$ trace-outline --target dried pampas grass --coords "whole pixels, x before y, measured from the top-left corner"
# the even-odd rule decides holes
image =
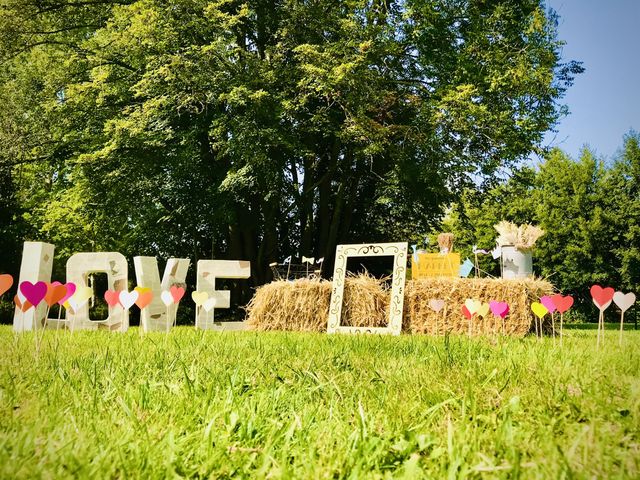
[[[519,249],[524,251],[532,249],[537,240],[545,233],[544,230],[535,225],[525,224],[519,226],[513,223],[505,221],[502,221],[493,226],[498,233],[497,243],[501,246],[512,245]]]

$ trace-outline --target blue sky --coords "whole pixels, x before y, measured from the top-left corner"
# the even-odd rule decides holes
[[[600,156],[611,158],[622,144],[623,135],[631,129],[640,130],[640,0],[548,0],[547,4],[559,14],[559,37],[566,42],[563,51],[563,58],[582,61],[586,71],[578,76],[573,86],[569,88],[563,102],[569,106],[570,114],[561,120],[557,128],[558,132],[546,134],[545,144],[560,147],[575,159],[585,143]]]

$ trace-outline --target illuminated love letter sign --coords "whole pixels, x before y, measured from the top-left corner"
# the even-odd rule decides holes
[[[197,292],[208,292],[209,296],[203,307],[196,309],[196,326],[202,329],[216,329],[214,325],[214,312],[216,308],[230,308],[230,292],[227,290],[215,290],[215,282],[217,278],[236,279],[245,279],[250,277],[251,270],[249,261],[209,260],[199,260],[197,266]]]
[[[400,335],[402,326],[402,319],[408,243],[381,243],[379,244],[344,245],[337,245],[334,269],[332,293],[331,297],[327,330],[328,333],[375,333]],[[341,318],[345,278],[347,271],[347,258],[352,257],[370,257],[373,256],[393,256],[393,268],[390,308],[387,327],[368,327],[340,326]]]
[[[118,291],[127,290],[128,276],[128,268],[126,259],[122,254],[115,252],[97,252],[95,253],[76,253],[69,258],[66,265],[67,275],[67,282],[72,282],[76,284],[77,291],[88,286],[87,280],[90,273],[107,273],[108,289]],[[103,320],[90,320],[88,303],[84,303],[74,312],[72,308],[68,309],[67,317],[69,322],[69,326],[72,330],[83,329],[97,329],[101,324],[111,330],[127,331],[129,325],[128,312],[119,304],[109,307],[109,316]]]
[[[167,319],[167,309],[161,299],[162,291],[167,291],[174,285],[184,285],[186,280],[186,276],[190,262],[190,259],[180,259],[172,258],[168,259],[161,282],[156,258],[147,256],[137,256],[133,258],[136,275],[136,280],[139,287],[151,288],[153,294],[153,298],[150,304],[145,308],[141,310],[141,322],[142,328],[146,331],[167,331],[173,325],[173,317]]]
[[[50,282],[52,270],[54,254],[54,245],[41,242],[25,242],[21,264],[19,280],[16,286],[19,286],[22,282],[27,281],[34,283],[39,281]],[[31,330],[35,328],[42,328],[42,322],[46,313],[47,306],[43,301],[35,308],[31,308],[24,312],[16,307],[14,313],[13,327],[14,331],[22,331]]]

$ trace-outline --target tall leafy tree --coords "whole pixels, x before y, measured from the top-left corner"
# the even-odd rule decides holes
[[[336,243],[396,239],[435,223],[443,207],[468,185],[489,180],[498,169],[518,162],[536,148],[544,134],[564,111],[559,101],[581,67],[576,62],[561,62],[556,17],[540,0],[510,1],[350,1],[346,2],[155,0],[82,2],[8,0],[0,18],[1,67],[0,105],[5,122],[0,133],[0,158],[4,164],[29,166],[31,177],[22,186],[29,219],[44,239],[53,239],[66,248],[115,248],[126,254],[225,256],[252,260],[254,284],[268,280],[267,264],[291,253],[326,257],[329,265]]]

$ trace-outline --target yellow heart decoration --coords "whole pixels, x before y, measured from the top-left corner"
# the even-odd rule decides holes
[[[199,307],[207,300],[209,296],[207,292],[202,291],[202,292],[197,291],[193,291],[191,295],[193,300],[197,307]]]
[[[136,286],[134,289],[134,290],[139,292],[139,295],[141,295],[147,292],[151,292],[151,288],[145,287]]]
[[[84,287],[78,287],[75,292],[73,296],[72,296],[76,303],[80,304],[86,300],[88,300],[93,295],[93,291],[91,287],[86,286]]]
[[[481,306],[482,305],[480,301],[478,300],[470,299],[465,300],[465,305],[470,314],[473,315],[477,313]]]
[[[542,304],[538,302],[533,302],[531,305],[531,309],[536,316],[540,319],[541,319],[549,312],[547,308]]]
[[[487,303],[482,303],[478,309],[477,311],[477,315],[481,317],[485,318],[489,312],[490,308],[489,304]]]

